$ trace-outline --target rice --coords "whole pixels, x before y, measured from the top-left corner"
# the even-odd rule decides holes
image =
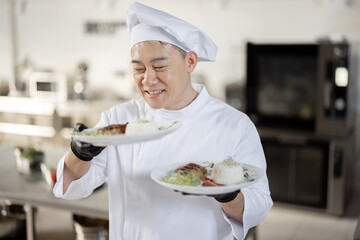
[[[217,183],[224,184],[226,185],[233,184],[241,182],[244,178],[243,168],[240,164],[236,162],[231,158],[231,157],[219,163],[215,163],[211,174],[211,178]]]
[[[141,119],[138,120],[133,122],[129,122],[127,125],[125,133],[127,134],[146,133],[150,132],[154,132],[158,130],[158,127],[156,123]]]

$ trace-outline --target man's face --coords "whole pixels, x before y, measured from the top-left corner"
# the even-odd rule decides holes
[[[184,58],[181,54],[179,50],[174,47],[170,44],[163,44],[158,41],[148,41],[136,44],[131,50],[133,74],[134,79],[137,90],[149,105],[151,107],[155,109],[163,108],[169,110],[178,110],[188,105],[197,95],[191,84],[190,74],[196,66],[191,65],[188,55]]]

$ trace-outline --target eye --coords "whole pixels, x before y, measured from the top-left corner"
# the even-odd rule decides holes
[[[157,66],[153,68],[157,71],[159,71],[164,70],[166,67],[167,66]]]
[[[134,67],[133,70],[134,72],[138,72],[138,73],[146,71],[145,70],[145,68],[141,67]]]

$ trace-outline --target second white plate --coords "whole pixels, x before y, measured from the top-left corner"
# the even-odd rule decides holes
[[[158,125],[158,130],[156,131],[144,133],[123,134],[109,135],[88,135],[79,133],[75,134],[72,134],[72,138],[82,142],[90,143],[96,146],[106,146],[110,145],[129,144],[134,143],[154,140],[159,139],[177,130],[182,126],[181,122],[160,121],[162,122],[154,122]],[[88,129],[83,131],[90,133],[96,130],[96,128],[91,128],[93,129]]]
[[[257,183],[264,175],[264,171],[261,169],[252,165],[240,163],[244,171],[244,175],[246,172],[248,177],[241,182],[236,184],[221,186],[188,186],[172,184],[167,183],[161,180],[170,174],[176,169],[190,162],[186,162],[184,163],[180,163],[163,166],[156,169],[151,173],[151,178],[156,182],[161,185],[170,189],[190,194],[203,195],[211,195],[222,194],[232,192],[251,185]],[[209,165],[209,162],[192,162],[200,165],[205,166]]]

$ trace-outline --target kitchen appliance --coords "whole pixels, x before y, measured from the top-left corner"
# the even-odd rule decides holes
[[[277,137],[263,136],[262,141],[263,147],[267,162],[267,172],[272,198],[276,201],[320,208],[324,209],[329,213],[337,215],[342,215],[345,210],[346,201],[350,199],[348,190],[352,188],[351,170],[352,152],[352,146],[353,138],[341,139],[343,138],[323,139],[309,137],[295,140],[290,138],[286,139],[281,136]]]
[[[35,98],[61,102],[66,101],[68,96],[67,85],[67,79],[65,75],[61,73],[51,72],[32,72],[29,78],[29,91],[30,97]]]
[[[245,111],[256,125],[261,138],[268,165],[267,170],[271,192],[274,200],[288,203],[311,206],[325,209],[329,213],[339,215],[343,214],[347,195],[346,190],[352,176],[352,170],[354,147],[354,132],[356,76],[352,53],[350,44],[345,42],[337,43],[326,42],[290,44],[282,43],[256,43],[248,42],[247,47],[245,106]]]
[[[336,44],[328,43],[298,44],[265,44],[247,43],[247,74],[246,97],[246,111],[257,126],[283,130],[300,130],[316,135],[346,136],[353,126],[354,114],[352,110],[355,104],[354,97],[350,89],[353,85],[354,78],[350,78],[350,46],[346,43],[340,43]]]

